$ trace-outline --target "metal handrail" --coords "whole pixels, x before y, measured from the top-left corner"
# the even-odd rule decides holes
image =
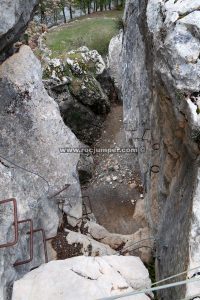
[[[85,213],[83,213],[83,216],[87,216],[93,213],[92,210],[92,206],[91,201],[89,196],[85,195],[86,196],[82,196],[84,209],[85,209]],[[87,211],[87,206],[84,200],[84,198],[88,199],[88,201],[90,212]]]

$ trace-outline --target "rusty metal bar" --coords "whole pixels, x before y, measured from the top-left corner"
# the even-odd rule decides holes
[[[14,224],[14,234],[15,236],[13,241],[11,242],[10,242],[3,244],[0,245],[0,248],[5,248],[13,246],[16,244],[17,244],[18,240],[18,224],[17,207],[17,202],[15,198],[10,198],[12,199],[8,199],[0,201],[0,205],[6,204],[10,202],[14,203],[13,204],[14,210],[14,221],[13,226]]]
[[[51,199],[55,197],[61,193],[65,190],[69,188],[70,184],[66,184],[62,189],[55,193],[51,196],[48,196],[48,199]]]
[[[34,228],[33,233],[41,232],[42,234],[43,245],[44,249],[45,261],[46,264],[48,261],[48,257],[46,243],[46,238],[44,229],[40,228],[39,229],[35,229]],[[31,233],[29,232],[28,232],[29,234]]]
[[[49,238],[46,238],[46,242],[47,241],[51,240],[57,237],[57,235]]]
[[[89,216],[87,215],[92,214],[92,207],[91,203],[90,198],[89,196],[82,196],[83,201],[83,205],[85,208],[86,213],[84,214],[83,215]],[[87,212],[87,206],[84,200],[84,198],[88,199],[88,201],[90,212]]]
[[[92,214],[92,206],[91,201],[89,196],[85,195],[86,196],[79,197],[83,200],[83,204],[85,212],[84,214],[83,212],[83,216],[87,216],[91,214]],[[72,199],[72,197],[76,198],[78,197],[73,196],[69,196],[69,197],[57,198],[57,200],[60,200],[56,203],[58,204],[58,208],[62,211],[64,210],[64,206],[70,205],[70,203],[65,203],[65,199],[67,200],[71,197]],[[90,205],[86,205],[85,200],[84,202],[84,198],[88,199],[88,204]],[[88,213],[87,211],[87,207],[89,207],[90,211]],[[60,207],[61,204],[61,209]]]
[[[18,224],[27,223],[31,224],[30,225],[30,238],[29,247],[30,255],[29,259],[21,261],[16,261],[13,266],[15,266],[13,267],[29,263],[30,262],[33,260],[33,221],[30,219],[25,219],[27,220],[18,221]]]

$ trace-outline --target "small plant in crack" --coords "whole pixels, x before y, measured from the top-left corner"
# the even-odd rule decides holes
[[[176,96],[179,102],[181,102],[184,98],[185,100],[185,96],[184,92],[180,91],[177,91],[176,94]]]
[[[122,17],[118,17],[116,20],[116,26],[117,30],[123,30],[124,31],[126,26],[124,21]]]

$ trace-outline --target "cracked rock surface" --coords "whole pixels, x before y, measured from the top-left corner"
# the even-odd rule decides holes
[[[124,31],[122,51],[122,96],[124,103],[124,122],[126,126],[127,135],[133,143],[145,146],[147,151],[138,155],[138,159],[143,179],[145,208],[149,223],[157,241],[157,275],[159,279],[199,266],[199,226],[200,222],[199,197],[200,113],[199,107],[200,87],[200,37],[199,33],[200,21],[200,1],[178,0],[148,0],[143,1],[135,0],[128,0],[126,4],[124,19]],[[194,295],[194,286],[189,285],[161,291],[158,296],[162,299],[176,299]],[[200,286],[196,282],[195,291],[200,291]],[[194,275],[195,271],[188,274],[189,278]]]
[[[0,57],[0,61],[5,60],[10,51],[10,55],[12,52],[11,48],[12,44],[18,40],[20,36],[26,28],[34,10],[37,5],[39,1],[37,0],[28,0],[24,1],[20,0],[1,0],[0,3]]]
[[[1,129],[0,136],[0,199],[17,198],[18,220],[32,219],[34,229],[43,228],[48,238],[56,235],[60,216],[56,197],[50,197],[55,193],[61,190],[67,183],[71,186],[58,195],[68,199],[64,209],[72,223],[82,217],[82,203],[78,175],[76,169],[80,154],[61,154],[58,148],[67,147],[79,147],[79,142],[70,129],[66,127],[60,115],[58,106],[54,100],[48,96],[42,82],[42,73],[40,64],[29,47],[23,45],[18,53],[6,60],[0,67],[0,125]],[[27,224],[20,224],[19,229],[19,237],[18,242],[14,247],[0,248],[0,300],[6,299],[8,287],[12,286],[13,281],[21,276],[32,268],[37,266],[44,262],[44,254],[41,233],[34,234],[33,260],[29,263],[14,268],[13,264],[18,260],[24,260],[30,257],[29,243],[30,237],[26,234],[30,229]],[[12,203],[0,206],[0,244],[14,240],[13,220],[14,216]]]
[[[147,269],[144,266],[139,258],[135,257],[127,257],[115,256],[94,257],[76,257],[61,261],[53,261],[31,272],[20,280],[15,282],[12,300],[37,300],[41,299],[46,300],[67,300],[65,299],[76,300],[78,299],[83,300],[93,300],[108,296],[118,295],[138,289],[142,289],[150,287],[151,283]],[[128,297],[122,299],[145,300],[151,299],[142,293],[141,295]]]

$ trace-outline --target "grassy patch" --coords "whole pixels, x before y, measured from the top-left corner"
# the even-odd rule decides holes
[[[101,55],[105,55],[107,53],[110,40],[118,31],[116,24],[117,18],[123,13],[120,11],[110,11],[97,14],[94,14],[94,16],[83,18],[63,26],[58,27],[52,30],[47,34],[47,38],[46,42],[48,47],[53,51],[53,57],[59,57],[68,51],[75,49],[84,45],[91,49],[96,49]]]

